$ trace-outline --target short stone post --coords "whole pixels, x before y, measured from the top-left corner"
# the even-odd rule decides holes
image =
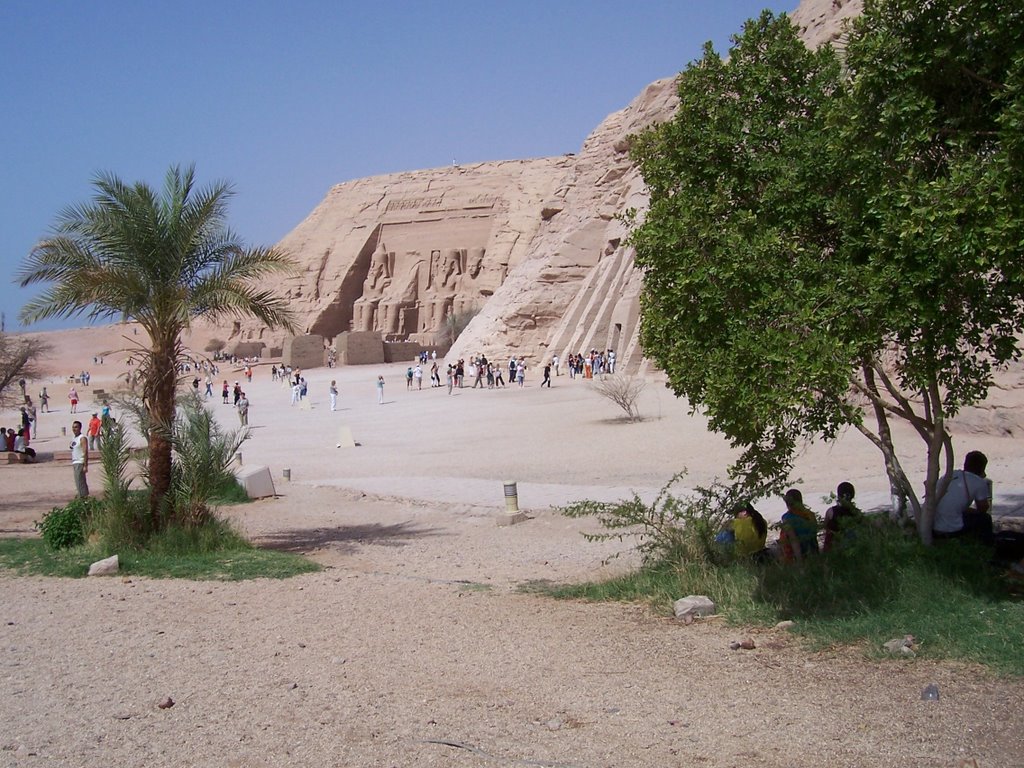
[[[527,519],[526,514],[519,510],[517,484],[515,481],[504,481],[505,513],[498,517],[498,526],[510,526]]]

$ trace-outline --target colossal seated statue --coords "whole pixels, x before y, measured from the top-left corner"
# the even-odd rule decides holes
[[[383,295],[391,281],[390,256],[383,241],[380,241],[371,258],[370,266],[363,284],[362,294],[353,304],[353,312],[352,331],[375,331],[377,310]]]

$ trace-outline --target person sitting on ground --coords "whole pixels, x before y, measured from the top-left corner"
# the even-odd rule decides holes
[[[843,481],[837,486],[837,503],[826,511],[823,525],[824,531],[824,537],[822,547],[823,552],[829,552],[836,540],[837,534],[853,520],[860,517],[861,513],[853,500],[855,495],[855,488],[851,483]]]
[[[15,437],[13,450],[17,453],[25,455],[27,461],[33,461],[36,457],[36,451],[28,446],[24,429],[20,429]]]
[[[804,505],[801,492],[796,489],[790,489],[785,493],[784,498],[787,510],[782,516],[780,523],[780,536],[779,541],[781,557],[786,563],[802,559],[811,554],[819,551],[817,539],[818,522],[813,513]]]
[[[963,470],[954,471],[946,491],[938,503],[933,526],[934,539],[947,539],[969,537],[988,545],[993,543],[993,521],[989,512],[991,505],[991,493],[986,479],[987,457],[979,451],[970,451],[965,456]]]
[[[763,516],[748,502],[733,509],[733,519],[728,522],[725,529],[716,540],[733,546],[733,552],[737,558],[751,558],[757,560],[761,560],[766,552],[765,546],[768,526]]]

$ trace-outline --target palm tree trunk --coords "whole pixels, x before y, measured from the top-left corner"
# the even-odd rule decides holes
[[[146,404],[150,419],[148,439],[149,454],[150,508],[151,524],[154,530],[161,530],[173,515],[169,494],[171,483],[172,451],[170,437],[175,411],[177,373],[176,369],[177,359],[175,340],[166,337],[153,340],[150,362],[151,368],[150,393]]]

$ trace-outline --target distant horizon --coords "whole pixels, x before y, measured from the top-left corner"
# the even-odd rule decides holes
[[[304,220],[334,186],[358,179],[437,168],[578,154],[585,140],[607,116],[627,106],[651,82],[675,75],[700,56],[706,40],[723,54],[745,21],[764,10],[792,12],[799,0],[722,0],[716,4],[642,0],[626,10],[608,0],[565,0],[556,4],[527,0],[508,6],[445,4],[438,8],[403,4],[367,7],[353,3],[297,2],[286,7],[263,0],[240,6],[186,0],[166,8],[109,0],[86,6],[65,0],[44,4],[12,0],[0,6],[0,26],[5,32],[5,75],[0,92],[8,113],[0,128],[4,166],[11,182],[0,191],[0,257],[12,279],[35,243],[49,232],[60,210],[91,198],[91,181],[100,171],[159,187],[169,166],[195,164],[201,185],[224,179],[235,188],[228,223],[247,244],[274,245]],[[24,329],[17,320],[21,307],[42,289],[10,286],[4,328],[10,333],[90,326],[84,317],[44,321]]]

